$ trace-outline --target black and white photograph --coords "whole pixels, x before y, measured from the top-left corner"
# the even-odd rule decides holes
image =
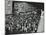
[[[44,2],[37,2],[25,1],[17,1],[13,0],[15,1],[11,0],[5,0],[5,35],[12,34],[25,34],[29,33],[27,34],[32,33],[44,33]]]

